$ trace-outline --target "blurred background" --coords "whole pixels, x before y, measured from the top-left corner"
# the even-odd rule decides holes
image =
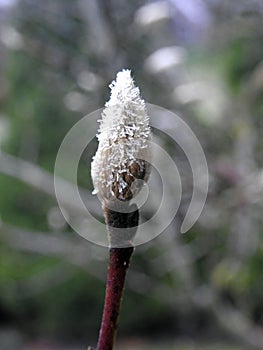
[[[61,214],[54,195],[53,172],[57,151],[68,130],[85,115],[103,106],[109,95],[108,85],[122,68],[130,68],[145,100],[171,110],[183,118],[196,134],[206,154],[210,175],[209,194],[203,213],[193,228],[185,235],[178,234],[178,229],[190,202],[192,191],[192,175],[187,159],[181,150],[162,134],[163,141],[177,165],[183,180],[183,199],[176,218],[163,234],[149,243],[137,248],[128,275],[120,320],[116,349],[177,349],[182,350],[205,349],[218,350],[263,349],[263,221],[262,217],[263,173],[263,118],[263,3],[259,0],[169,0],[165,1],[77,0],[0,0],[0,317],[0,350],[28,349],[33,350],[83,349],[96,344],[103,304],[108,255],[107,249],[89,243],[73,232]],[[84,153],[78,170],[79,184],[83,189],[92,190],[90,175],[90,160],[97,146],[94,141],[94,150]],[[83,213],[71,212],[70,199],[65,197],[65,206],[76,219]]]

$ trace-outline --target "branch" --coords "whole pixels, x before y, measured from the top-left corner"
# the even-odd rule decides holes
[[[29,162],[7,154],[3,152],[0,152],[0,173],[13,177],[38,190],[56,199],[54,188],[54,178],[52,174],[38,166]],[[76,213],[76,212],[80,215],[86,215],[86,211],[80,206],[76,203],[72,202],[72,197],[71,193],[75,190],[73,185],[69,182],[61,178],[61,185],[65,186],[65,191],[63,191],[63,196],[62,200],[65,207],[70,211]],[[89,204],[89,209],[92,213],[96,215],[101,216],[101,211],[99,206],[97,207],[93,197],[92,196],[89,191],[83,189],[79,189],[79,191],[81,198],[85,198],[85,202]]]
[[[73,239],[68,237],[69,233],[53,233],[33,232],[2,223],[1,226],[1,239],[13,248],[28,252],[64,259],[73,265],[87,269],[89,273],[97,278],[100,277],[104,280],[104,276],[100,275],[99,270],[103,271],[104,270],[99,268],[99,262],[106,260],[106,249],[98,249],[98,247],[90,244],[81,238],[79,244],[77,238]],[[93,264],[95,260],[97,264]],[[95,247],[96,252],[93,251]]]

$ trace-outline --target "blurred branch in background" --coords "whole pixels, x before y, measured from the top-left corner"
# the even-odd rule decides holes
[[[24,160],[2,152],[0,154],[0,173],[16,178],[39,191],[51,196],[55,198],[54,182],[54,178],[53,174],[48,172],[42,168],[41,168],[36,165]],[[71,200],[71,192],[74,191],[72,184],[63,179],[61,179],[62,186],[65,187],[64,194],[63,202],[66,208],[70,211],[76,212],[80,215],[86,214],[82,207],[76,207],[77,204]],[[88,191],[83,189],[79,189],[82,198],[84,198],[89,204],[89,208],[94,214],[101,215],[101,213],[98,207],[94,205],[94,201],[91,200],[91,193]]]

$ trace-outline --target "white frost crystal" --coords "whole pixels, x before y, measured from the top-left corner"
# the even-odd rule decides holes
[[[93,194],[97,194],[104,200],[118,199],[123,201],[130,200],[139,188],[133,185],[136,178],[147,181],[150,171],[150,142],[151,134],[149,124],[149,118],[147,114],[145,102],[140,96],[140,89],[136,87],[132,78],[130,70],[123,70],[117,74],[117,79],[110,84],[111,92],[110,100],[105,104],[105,108],[102,113],[98,135],[99,145],[91,165],[91,174],[94,186]]]

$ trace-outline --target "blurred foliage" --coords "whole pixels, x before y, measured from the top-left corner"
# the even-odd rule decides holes
[[[87,243],[73,232],[59,213],[56,202],[45,182],[31,185],[22,176],[29,163],[50,176],[51,182],[57,151],[66,133],[83,115],[102,107],[109,94],[107,86],[121,68],[131,68],[144,98],[149,102],[163,106],[179,114],[190,125],[204,148],[210,172],[210,186],[206,206],[197,224],[185,235],[178,236],[177,232],[191,198],[192,179],[189,165],[185,156],[169,139],[162,135],[166,148],[179,165],[183,183],[184,194],[178,215],[165,233],[147,245],[137,248],[129,275],[122,309],[119,334],[125,338],[171,339],[177,338],[207,339],[219,339],[230,335],[250,348],[253,339],[255,348],[262,349],[263,282],[262,161],[263,64],[262,27],[263,9],[260,1],[227,2],[222,0],[190,1],[188,9],[178,0],[150,2],[136,0],[132,2],[112,1],[57,0],[53,1],[19,0],[10,8],[0,7],[1,22],[0,29],[1,34],[0,141],[1,151],[13,158],[0,157],[0,192],[1,236],[0,295],[1,327],[16,329],[30,339],[44,337],[74,341],[96,342],[103,302],[107,259],[107,250]],[[96,144],[95,139],[90,148],[83,153],[78,171],[79,185],[91,190],[90,163]],[[231,349],[219,344],[215,349]],[[187,345],[181,349],[199,349]]]

